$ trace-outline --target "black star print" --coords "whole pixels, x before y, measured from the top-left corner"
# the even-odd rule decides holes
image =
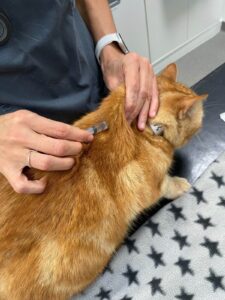
[[[198,223],[202,225],[205,231],[208,227],[212,227],[216,225],[214,225],[210,222],[211,218],[209,217],[210,218],[205,218],[201,216],[203,215],[198,214],[198,218],[200,218],[194,222],[197,223]]]
[[[131,267],[128,264],[127,267],[127,271],[122,274],[123,276],[127,277],[129,282],[129,286],[133,283],[137,283],[135,284],[139,285],[139,282],[137,278],[138,271],[133,271]]]
[[[163,295],[165,295],[165,293],[162,289],[160,285],[162,279],[154,277],[153,277],[151,281],[148,283],[151,287],[151,294],[154,295],[155,295],[156,292],[158,292],[162,294]]]
[[[100,288],[100,290],[99,294],[95,295],[95,297],[98,297],[102,300],[106,299],[110,300],[111,298],[109,294],[110,294],[112,290],[107,290],[109,291],[105,290],[103,289],[105,288]]]
[[[201,204],[199,203],[202,202],[207,203],[207,202],[203,196],[203,191],[198,190],[197,188],[193,187],[193,191],[189,194],[192,194],[195,198],[196,196],[197,204]]]
[[[200,244],[202,246],[208,248],[210,257],[214,257],[212,256],[217,255],[221,257],[222,256],[219,250],[218,249],[218,242],[214,242],[209,239],[210,238],[204,237],[205,242]]]
[[[221,196],[218,198],[220,198],[220,202],[216,204],[220,206],[224,206],[225,208],[225,198]]]
[[[156,268],[160,265],[165,266],[165,264],[163,260],[162,261],[162,257],[163,253],[157,253],[155,249],[153,248],[155,247],[151,247],[151,249],[152,253],[148,254],[147,256],[151,258],[154,262],[155,268]]]
[[[187,294],[184,288],[182,287],[181,286],[181,291],[180,295],[176,295],[174,296],[178,299],[185,300],[192,300],[194,296],[194,294]]]
[[[155,236],[153,235],[158,234],[160,237],[161,235],[161,234],[158,228],[159,227],[159,223],[154,223],[150,218],[145,224],[146,227],[150,228],[152,232],[152,236]]]
[[[132,298],[127,296],[126,294],[123,298],[120,299],[123,300],[132,300]]]
[[[176,221],[180,218],[184,220],[186,220],[185,216],[182,214],[182,208],[180,207],[178,207],[173,204],[171,204],[171,207],[167,210],[170,211],[174,214],[174,217]]]
[[[212,176],[209,178],[215,180],[218,185],[219,189],[223,184],[225,187],[225,182],[223,180],[223,176],[218,176],[213,172],[211,172]]]
[[[214,292],[219,288],[223,290],[225,290],[225,289],[222,283],[222,280],[224,276],[217,276],[214,271],[211,268],[209,269],[210,275],[209,277],[206,277],[206,281],[207,280],[212,283]]]
[[[171,238],[175,241],[178,242],[180,249],[182,250],[184,246],[188,246],[187,247],[191,245],[187,242],[187,236],[183,236],[176,230],[174,230],[175,234],[175,236]]]
[[[140,253],[138,249],[135,245],[135,239],[126,238],[124,242],[124,245],[126,245],[128,250],[129,254],[133,251],[137,252],[135,253]]]
[[[109,264],[105,267],[105,268],[103,272],[104,275],[106,272],[112,273],[110,274],[113,274],[113,270],[111,268]]]
[[[190,260],[186,260],[180,257],[179,256],[179,260],[174,264],[178,266],[179,266],[183,277],[186,273],[188,273],[192,275],[194,275],[194,273],[192,269],[190,269],[189,264],[190,264]]]

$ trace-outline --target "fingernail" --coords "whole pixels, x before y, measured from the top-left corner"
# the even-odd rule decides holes
[[[140,130],[144,130],[145,128],[145,124],[142,122],[139,127]]]
[[[88,135],[88,140],[89,142],[93,141],[94,137],[95,136],[91,135],[89,137]]]
[[[150,117],[155,117],[156,115],[156,111],[152,111],[151,113],[150,111]]]

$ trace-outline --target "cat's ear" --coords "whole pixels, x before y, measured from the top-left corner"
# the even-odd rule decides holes
[[[197,95],[186,97],[180,100],[179,106],[178,119],[183,119],[188,115],[186,114],[191,114],[191,111],[195,104],[196,103],[203,100],[207,99],[208,95],[209,94],[204,94],[202,95]]]
[[[162,72],[161,75],[162,75],[167,78],[173,81],[176,81],[177,77],[177,67],[175,63],[173,63],[169,64]]]

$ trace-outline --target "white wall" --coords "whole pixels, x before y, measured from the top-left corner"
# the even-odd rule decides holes
[[[146,8],[148,24],[148,28],[150,43],[150,54],[152,62],[156,62],[160,58],[166,55],[173,49],[177,48],[181,44],[185,42],[187,38],[187,26],[186,22],[187,18],[187,4],[188,0],[146,0]]]
[[[221,21],[221,16],[223,4],[223,0],[188,0],[188,30],[189,30],[188,34],[188,38],[191,38],[199,34],[220,21]]]
[[[221,25],[221,17],[225,0],[149,0],[145,0],[146,4],[146,8],[150,46],[150,54],[152,62],[156,72],[160,71],[164,66],[172,61],[175,61],[201,44],[216,35],[220,31]]]
[[[146,57],[149,57],[149,44],[147,28],[146,24],[147,22],[146,18],[145,5],[144,0],[121,0],[119,4],[111,9],[112,10],[117,29],[123,36],[127,46],[130,51],[134,51]]]
[[[225,23],[225,0],[221,0],[223,1],[223,6],[222,15],[222,19]]]
[[[123,35],[129,49],[149,58],[153,64],[156,72],[158,72],[167,64],[178,59],[214,36],[220,31],[221,25],[221,21],[225,19],[225,0],[121,0],[119,5],[112,9],[118,30]]]

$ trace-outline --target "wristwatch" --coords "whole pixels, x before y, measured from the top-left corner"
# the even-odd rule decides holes
[[[100,56],[101,52],[105,46],[114,42],[116,42],[121,50],[125,54],[129,53],[129,51],[127,47],[120,34],[118,33],[114,33],[103,36],[98,42],[97,42],[95,50],[95,54],[98,61],[100,64]]]

